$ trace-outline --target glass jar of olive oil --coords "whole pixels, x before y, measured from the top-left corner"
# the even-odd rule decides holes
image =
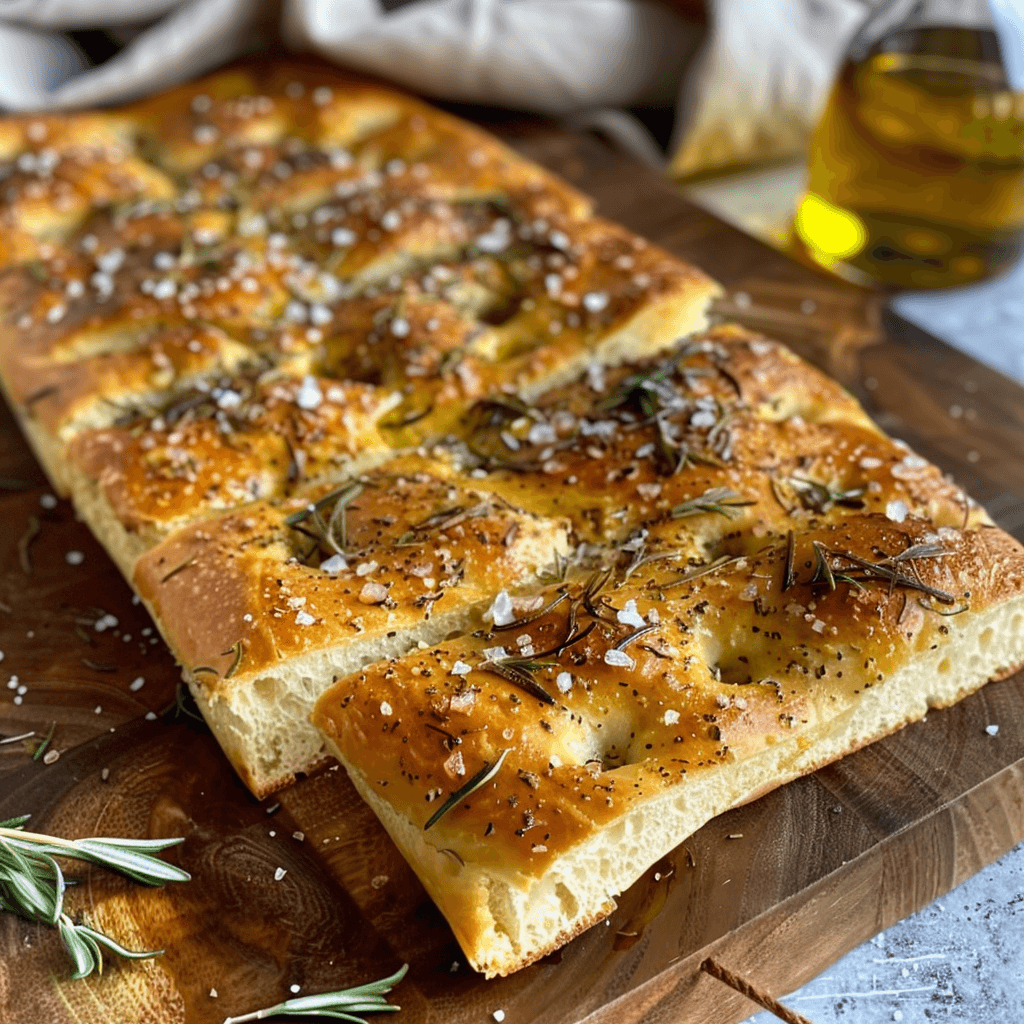
[[[889,0],[870,17],[855,38],[810,146],[808,189],[799,206],[794,225],[795,244],[821,266],[856,282],[920,288],[959,285],[991,276],[1011,267],[1024,254],[1024,92],[1013,92],[999,39],[986,0]]]

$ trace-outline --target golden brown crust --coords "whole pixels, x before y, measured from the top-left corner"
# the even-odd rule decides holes
[[[552,586],[538,595],[542,606],[562,596],[557,608],[533,622],[458,640],[369,668],[336,686],[317,705],[317,723],[401,813],[422,827],[436,807],[423,797],[446,795],[485,762],[493,763],[506,746],[512,750],[490,790],[455,809],[433,828],[436,840],[454,849],[468,862],[496,866],[514,863],[521,872],[540,874],[559,856],[660,787],[686,784],[687,779],[846,712],[859,695],[950,633],[945,613],[969,609],[975,615],[1022,591],[1024,572],[1021,547],[998,530],[935,532],[919,521],[897,525],[877,516],[853,516],[801,536],[795,551],[796,583],[783,590],[787,548],[779,543],[680,585],[678,571],[650,569],[605,585],[592,602],[597,616],[585,610],[584,582]],[[551,703],[483,665],[516,666],[493,650],[544,665],[525,672]],[[821,545],[837,579],[835,591],[815,579],[814,544]],[[592,625],[589,632],[559,654],[550,651]],[[443,733],[423,727],[427,710]]]
[[[458,480],[446,465],[412,456],[340,485],[307,489],[282,502],[249,504],[236,513],[197,523],[182,530],[139,560],[133,577],[136,588],[154,614],[187,672],[199,679],[198,665],[216,669],[201,676],[209,690],[236,686],[290,658],[350,642],[399,633],[430,617],[479,604],[495,591],[533,573],[565,546],[565,529],[558,521],[537,519]],[[333,518],[332,539],[317,541]],[[243,654],[228,677],[238,643]],[[317,516],[305,514],[316,502],[322,502]]]
[[[263,796],[326,756],[308,713],[321,691],[315,722],[449,917],[474,966],[503,974],[547,952],[611,911],[616,891],[708,817],[885,734],[1023,661],[1024,552],[934,467],[879,431],[846,391],[771,340],[727,324],[696,336],[717,286],[698,270],[593,215],[587,198],[478,130],[396,91],[321,68],[285,63],[237,67],[116,112],[1,121],[0,379],[41,455],[127,573],[169,642],[224,749],[252,791]]]

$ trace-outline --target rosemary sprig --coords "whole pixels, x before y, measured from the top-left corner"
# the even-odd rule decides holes
[[[543,662],[535,659],[511,657],[505,659],[484,661],[478,666],[479,670],[499,676],[514,684],[546,704],[553,705],[557,702],[533,677],[533,673],[554,666],[554,662]]]
[[[859,573],[858,580],[867,581],[889,582],[890,593],[897,586],[921,592],[945,604],[953,604],[957,601],[955,595],[927,584],[915,577],[906,574],[893,567],[894,558],[887,558],[881,562],[875,563],[844,551],[838,550],[829,553],[833,556],[848,561]],[[911,561],[920,557],[933,557],[946,553],[943,548],[940,552],[910,555],[904,551],[904,561]]]
[[[303,562],[323,547],[333,554],[344,555],[347,544],[347,526],[346,511],[349,504],[363,492],[365,486],[357,481],[337,488],[310,505],[287,517],[284,521],[286,526],[314,541],[314,547],[304,556]],[[330,505],[332,509],[329,517],[326,521],[322,514]]]
[[[835,504],[853,508],[861,508],[865,505],[862,497],[864,488],[855,488],[843,491],[831,488],[819,482],[796,476],[786,477],[783,482],[789,486],[805,509],[821,514],[828,512]]]
[[[348,989],[290,999],[274,1006],[233,1017],[225,1018],[223,1024],[237,1024],[264,1019],[274,1015],[327,1017],[362,1024],[366,1023],[358,1014],[374,1012],[394,1012],[400,1010],[399,1006],[387,1003],[384,998],[404,977],[408,970],[408,964],[404,964],[399,970],[389,977]]]
[[[595,412],[604,413],[631,406],[635,407],[645,418],[653,416],[661,407],[661,401],[655,386],[671,375],[673,369],[672,365],[664,365],[648,373],[640,373],[629,375],[618,384],[608,397],[597,403],[594,407]]]
[[[458,790],[449,796],[441,806],[428,820],[423,827],[424,832],[428,830],[460,802],[485,785],[498,773],[511,748],[505,748],[493,764],[485,761],[480,770],[476,773]]]
[[[132,840],[106,837],[71,840],[25,831],[24,826],[31,816],[25,815],[0,822],[0,911],[9,911],[25,919],[57,927],[64,946],[74,965],[73,978],[83,978],[103,968],[102,947],[127,959],[141,959],[160,955],[163,951],[135,951],[127,949],[108,936],[84,924],[74,922],[63,909],[64,893],[72,880],[66,879],[56,859],[62,857],[85,861],[120,873],[139,883],[153,886],[175,881],[189,881],[190,874],[151,855],[182,842],[181,838],[162,840]]]
[[[730,488],[721,487],[708,489],[701,495],[674,506],[670,513],[670,518],[678,519],[705,513],[717,513],[731,519],[740,514],[735,509],[756,504],[755,501],[745,498]]]

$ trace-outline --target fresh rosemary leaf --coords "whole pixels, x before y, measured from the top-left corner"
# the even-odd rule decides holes
[[[128,959],[139,959],[159,955],[160,951],[132,951],[85,924],[73,922],[63,909],[63,893],[74,880],[65,878],[55,857],[66,857],[86,861],[123,874],[144,884],[158,885],[168,881],[188,881],[189,873],[150,855],[184,841],[180,839],[142,840],[103,838],[71,840],[24,831],[27,815],[0,822],[0,910],[14,913],[26,919],[57,927],[63,944],[72,961],[75,978],[84,978],[94,971],[103,972],[102,947]]]
[[[72,979],[81,979],[90,975],[97,966],[97,958],[96,953],[78,933],[76,929],[69,919],[62,918],[57,923],[63,944],[71,958],[75,969]]]
[[[165,950],[147,951],[133,951],[126,948],[108,936],[84,925],[79,925],[75,927],[79,935],[89,939],[98,946],[104,946],[124,959],[144,959],[163,954]]]
[[[39,745],[33,754],[33,760],[37,761],[42,757],[49,745],[55,732],[56,722],[53,722],[47,735]]]
[[[478,666],[479,670],[499,676],[516,685],[545,704],[554,705],[556,701],[533,677],[534,672],[554,666],[554,662],[543,662],[522,658],[507,658],[496,661],[484,661]]]
[[[782,591],[785,592],[796,583],[796,577],[794,565],[795,557],[795,536],[793,531],[789,530],[787,535],[786,558],[782,582]]]
[[[428,820],[423,827],[424,832],[428,830],[459,803],[494,778],[500,769],[511,748],[505,748],[493,764],[487,762],[458,790],[449,796],[441,806]]]
[[[365,1024],[364,1019],[356,1014],[383,1012],[397,1012],[401,1007],[386,1002],[384,998],[404,977],[409,967],[406,963],[399,970],[389,977],[349,989],[289,999],[277,1005],[237,1016],[225,1018],[223,1024],[243,1024],[276,1015],[324,1017]]]
[[[676,505],[670,512],[671,518],[678,519],[705,513],[718,513],[729,519],[739,515],[738,508],[752,505],[757,503],[746,498],[729,488],[722,487],[709,489],[701,495]]]

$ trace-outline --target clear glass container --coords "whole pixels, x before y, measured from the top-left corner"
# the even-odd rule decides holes
[[[997,274],[1015,264],[1024,252],[1024,92],[1013,92],[999,37],[986,0],[890,0],[874,12],[855,37],[810,146],[808,189],[799,206],[794,225],[794,244],[819,265],[856,282],[920,288],[960,285]]]

